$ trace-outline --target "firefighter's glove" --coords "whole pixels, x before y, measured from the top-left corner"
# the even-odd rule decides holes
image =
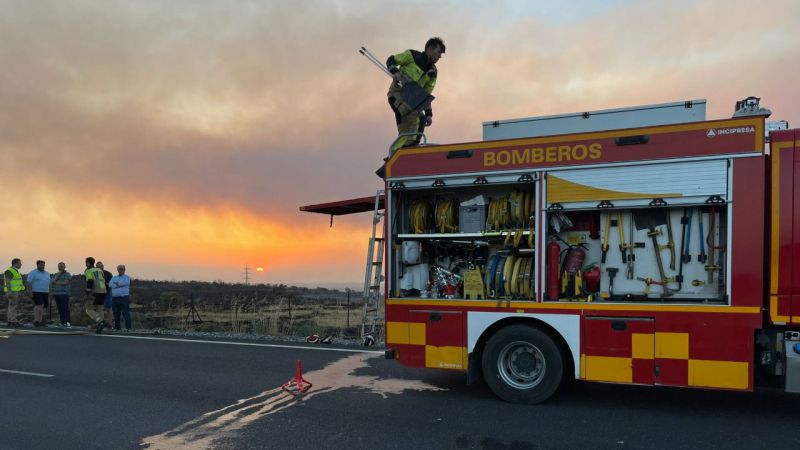
[[[431,126],[432,122],[432,117],[430,116],[425,116],[423,119],[425,123],[425,126]]]

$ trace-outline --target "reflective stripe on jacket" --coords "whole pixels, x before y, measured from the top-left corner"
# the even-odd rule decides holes
[[[427,55],[423,52],[410,49],[390,57],[387,61],[387,67],[391,73],[399,71],[408,78],[416,82],[426,90],[430,95],[435,87],[438,72],[436,66],[431,63]],[[400,87],[393,81],[389,91],[390,95],[400,91]],[[426,114],[432,117],[432,111],[428,110]]]
[[[9,283],[11,288],[10,291],[15,292],[20,292],[26,290],[23,278],[19,271],[12,266],[6,270],[11,272],[13,276]],[[7,286],[4,287],[5,292],[10,292]]]
[[[105,280],[103,270],[98,268],[86,268],[85,274],[87,285],[91,287],[91,293],[100,293],[104,294],[107,292]],[[91,284],[89,283],[91,280]]]

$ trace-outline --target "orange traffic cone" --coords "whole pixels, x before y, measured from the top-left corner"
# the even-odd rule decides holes
[[[297,363],[295,376],[286,383],[284,383],[281,387],[283,390],[293,395],[302,394],[306,392],[312,387],[312,383],[309,382],[302,377],[302,367],[301,362],[298,358]]]

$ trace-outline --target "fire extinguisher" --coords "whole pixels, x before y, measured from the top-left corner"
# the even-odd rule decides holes
[[[581,269],[586,256],[586,252],[584,248],[578,245],[571,245],[565,251],[565,256],[560,270],[561,280],[561,292],[568,298],[575,298],[581,296],[583,287]]]
[[[546,246],[546,257],[547,277],[547,295],[550,300],[558,300],[561,290],[559,276],[560,246],[556,239],[552,237]]]
[[[595,262],[581,269],[583,270],[583,278],[585,285],[586,291],[589,293],[594,293],[599,292],[600,288],[600,283],[601,273],[599,267]]]
[[[567,249],[561,271],[565,272],[569,275],[574,275],[580,271],[586,256],[586,251],[581,246],[573,245]]]

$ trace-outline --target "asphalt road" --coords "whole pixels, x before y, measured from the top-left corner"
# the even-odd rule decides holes
[[[72,335],[16,335],[0,339],[0,448],[6,449],[250,448],[301,449],[353,448],[476,449],[593,448],[799,448],[800,396],[770,390],[747,393],[573,383],[543,406],[510,405],[496,399],[484,385],[464,386],[464,376],[454,372],[409,369],[382,358],[381,354],[340,351],[330,347],[256,343],[249,345],[190,342],[167,337]],[[315,384],[304,397],[295,398],[278,388],[293,375],[297,358],[302,360],[305,378]]]

